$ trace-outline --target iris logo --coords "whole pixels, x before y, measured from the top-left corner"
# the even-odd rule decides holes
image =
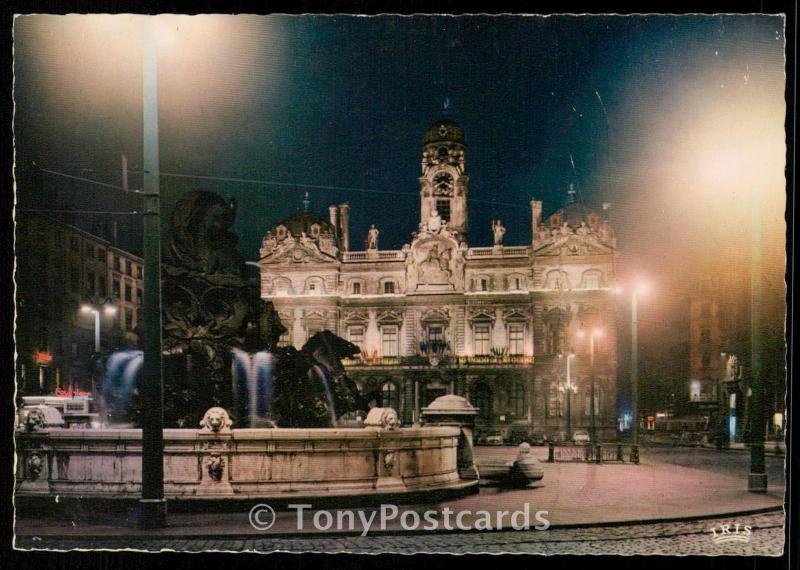
[[[710,528],[712,535],[712,541],[717,544],[725,544],[735,542],[748,543],[752,534],[752,527],[749,525],[743,525],[737,523],[734,525],[726,524],[722,524],[717,527]]]

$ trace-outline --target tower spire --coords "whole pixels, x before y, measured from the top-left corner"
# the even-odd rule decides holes
[[[445,117],[449,117],[451,114],[452,104],[450,99],[447,95],[443,101],[443,105],[442,114]]]
[[[576,191],[573,183],[570,183],[569,188],[567,192],[568,196],[568,204],[571,204],[575,202],[575,197]]]

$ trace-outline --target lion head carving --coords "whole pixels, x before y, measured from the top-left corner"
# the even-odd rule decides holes
[[[200,423],[202,433],[214,433],[229,432],[233,422],[224,408],[218,407],[213,407],[206,411],[206,412]]]

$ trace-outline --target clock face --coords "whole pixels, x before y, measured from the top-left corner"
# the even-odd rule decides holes
[[[449,173],[445,172],[440,172],[434,176],[433,181],[434,188],[437,190],[437,193],[448,192],[452,189],[453,183],[452,177]]]

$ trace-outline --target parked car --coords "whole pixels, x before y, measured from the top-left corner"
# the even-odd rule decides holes
[[[484,442],[488,445],[503,445],[504,443],[502,435],[498,433],[494,433],[487,436]]]
[[[524,442],[530,442],[530,438],[528,433],[526,429],[511,429],[508,434],[506,439],[506,443],[510,445],[517,445]]]
[[[699,433],[693,432],[685,432],[680,434],[674,444],[674,445],[681,446],[695,447],[700,445],[703,439],[703,435]]]
[[[572,441],[574,443],[590,443],[590,437],[588,431],[584,430],[577,430],[573,432]]]

